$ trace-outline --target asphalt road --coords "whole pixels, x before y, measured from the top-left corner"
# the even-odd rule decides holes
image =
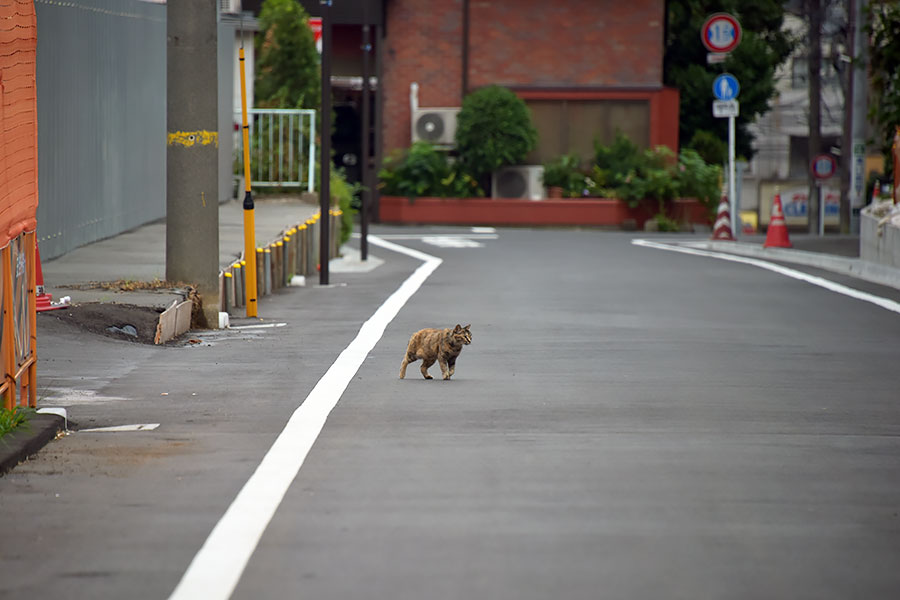
[[[151,432],[73,432],[0,480],[0,598],[167,598],[190,572],[203,574],[200,556],[213,555],[203,586],[234,578],[233,598],[400,599],[792,598],[888,598],[900,594],[900,313],[753,266],[632,245],[633,235],[595,231],[502,229],[494,236],[447,228],[374,229],[389,241],[444,259],[399,308],[356,371],[330,373],[350,379],[347,386],[317,384],[368,320],[423,263],[418,258],[373,246],[371,252],[386,262],[369,273],[332,274],[333,287],[292,289],[266,299],[259,311],[272,328],[200,333],[203,344],[173,348],[147,347],[78,333],[45,320],[39,327],[41,405],[66,405],[78,428],[159,422]],[[463,349],[452,381],[423,381],[414,362],[403,381],[397,375],[407,340],[419,327],[472,324],[473,344]],[[310,433],[308,423],[288,421],[305,398],[311,407],[324,385],[339,398],[305,459],[292,449],[272,470],[274,478],[298,467],[283,495],[253,474],[274,443]],[[237,523],[236,534],[197,553],[221,523]],[[259,537],[241,528],[244,518],[264,522]],[[866,285],[866,291],[899,301],[897,292]],[[252,501],[226,513],[245,492]]]

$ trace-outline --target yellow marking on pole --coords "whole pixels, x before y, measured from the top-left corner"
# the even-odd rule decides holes
[[[185,147],[191,147],[197,145],[202,145],[204,146],[212,144],[218,147],[218,133],[202,130],[196,131],[184,131],[168,132],[167,145],[171,146],[175,144],[181,145]]]
[[[201,191],[201,197],[202,205],[205,209],[206,206],[205,199],[205,192]]]

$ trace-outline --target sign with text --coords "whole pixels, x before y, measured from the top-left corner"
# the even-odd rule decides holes
[[[713,103],[713,116],[717,118],[735,117],[739,116],[739,103],[735,100],[715,100]]]

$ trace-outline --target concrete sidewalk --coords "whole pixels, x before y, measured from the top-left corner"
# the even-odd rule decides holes
[[[805,234],[790,234],[791,248],[764,248],[765,235],[742,235],[736,242],[708,240],[700,244],[707,249],[777,262],[787,263],[820,269],[900,290],[900,269],[860,259],[860,239],[858,235],[829,235],[821,236]]]
[[[94,282],[165,280],[165,253],[166,225],[164,219],[119,235],[78,248],[58,258],[42,263],[45,291],[53,296],[54,302],[67,295],[73,303],[102,302],[114,302],[159,307],[171,305],[173,299],[181,300],[182,296],[169,290],[119,292],[101,288],[87,289],[88,285]],[[255,198],[255,225],[256,247],[262,247],[274,240],[282,231],[306,220],[319,211],[319,206],[296,197]],[[232,263],[243,251],[244,240],[242,200],[233,200],[219,205],[219,266],[224,267]]]

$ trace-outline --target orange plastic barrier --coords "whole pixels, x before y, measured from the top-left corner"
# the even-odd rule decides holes
[[[27,402],[31,407],[36,405],[35,235],[38,194],[37,114],[35,77],[36,57],[36,19],[33,0],[9,0],[0,4],[0,249],[0,375],[0,388],[6,409]]]

